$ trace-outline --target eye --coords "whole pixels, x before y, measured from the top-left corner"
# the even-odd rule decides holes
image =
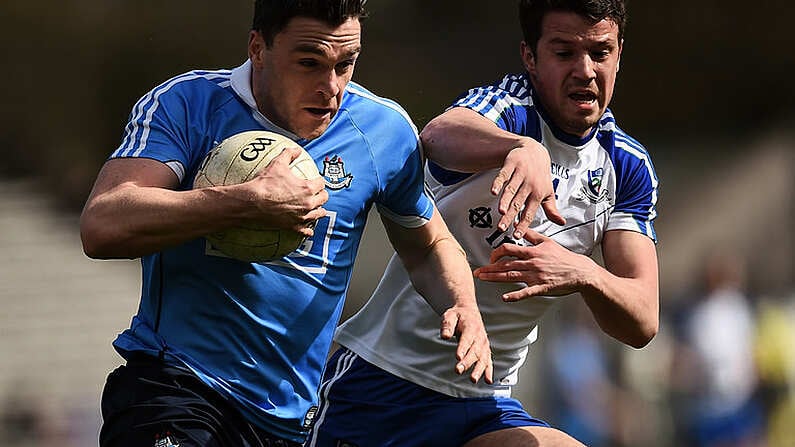
[[[610,55],[610,51],[606,50],[602,50],[600,51],[596,51],[591,53],[591,58],[595,61],[602,61],[606,60],[609,56]]]
[[[573,52],[569,50],[559,50],[554,52],[554,53],[557,57],[562,59],[569,58],[573,55]]]
[[[340,73],[343,73],[348,71],[353,67],[355,63],[355,59],[350,59],[339,63],[335,66],[336,71]]]
[[[311,59],[301,59],[297,62],[302,66],[304,67],[311,68],[316,67],[318,64],[317,60]]]

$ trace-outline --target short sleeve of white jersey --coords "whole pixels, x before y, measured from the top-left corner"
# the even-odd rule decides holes
[[[617,230],[628,230],[643,233],[657,243],[657,238],[653,223],[657,215],[656,206],[658,198],[658,179],[649,154],[642,145],[627,135],[620,129],[616,127],[612,133],[612,144],[603,143],[610,156],[616,175],[616,195],[615,204],[606,227],[606,231]]]

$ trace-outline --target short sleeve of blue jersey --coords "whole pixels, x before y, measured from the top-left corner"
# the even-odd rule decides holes
[[[380,212],[398,223],[409,227],[413,227],[430,218],[433,211],[433,205],[424,185],[424,178],[419,140],[416,130],[411,123],[403,119],[397,119],[387,127],[388,131],[384,134],[369,136],[373,138],[378,138],[387,150],[380,152],[377,163],[378,174],[381,187],[377,201]]]
[[[190,135],[192,123],[199,122],[191,113],[197,113],[202,107],[191,107],[192,98],[184,81],[177,77],[157,87],[143,96],[134,106],[124,133],[122,143],[110,158],[119,158],[134,157],[155,159],[164,163],[177,162],[184,168],[190,166],[192,161]]]
[[[377,180],[377,188],[374,199],[380,213],[395,222],[405,227],[417,227],[423,225],[433,214],[433,204],[429,195],[425,190],[419,139],[416,128],[407,113],[396,103],[388,99],[377,96],[352,81],[347,87],[346,98],[344,102],[353,124],[366,143]]]

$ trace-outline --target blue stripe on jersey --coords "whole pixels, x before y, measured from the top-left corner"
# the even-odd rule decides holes
[[[522,74],[517,75],[508,75],[504,77],[500,84],[500,88],[504,89],[509,94],[513,97],[523,102],[531,95],[527,87],[526,76]]]
[[[656,241],[656,234],[652,221],[657,217],[656,208],[658,179],[649,155],[645,148],[614,125],[614,130],[601,133],[598,137],[601,145],[607,150],[612,161],[616,172],[617,192],[615,211],[631,214],[634,218],[640,231]]]
[[[473,173],[464,173],[445,169],[436,163],[429,160],[428,163],[428,169],[432,176],[440,183],[445,186],[449,186],[460,182],[470,177]]]
[[[119,148],[110,157],[137,157],[144,150],[149,134],[149,125],[155,112],[159,108],[159,97],[179,83],[202,78],[227,86],[231,75],[231,70],[218,70],[216,71],[192,71],[175,77],[158,86],[146,94],[134,105],[129,122],[125,128],[125,136]],[[140,138],[137,138],[139,127],[142,129]],[[131,154],[133,147],[137,147],[136,151]]]
[[[482,115],[496,124],[501,129],[521,135],[528,136],[540,142],[541,138],[541,127],[539,118],[535,111],[525,75],[509,75],[492,85],[468,90],[465,94],[460,96],[450,107],[461,107],[468,108]],[[428,165],[429,171],[437,181],[446,186],[452,185],[464,180],[473,174],[448,170],[431,161]]]

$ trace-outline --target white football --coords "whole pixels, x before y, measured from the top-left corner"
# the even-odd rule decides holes
[[[194,189],[213,186],[239,184],[251,179],[287,147],[300,147],[292,140],[277,133],[266,131],[246,131],[227,138],[210,151],[202,163],[194,179]],[[296,250],[304,241],[304,236],[297,232],[272,228],[265,223],[231,228],[205,236],[213,247],[229,257],[250,262],[257,262],[278,259]],[[316,165],[309,154],[301,148],[303,153],[290,164],[292,173],[301,178],[310,179],[321,177]]]

